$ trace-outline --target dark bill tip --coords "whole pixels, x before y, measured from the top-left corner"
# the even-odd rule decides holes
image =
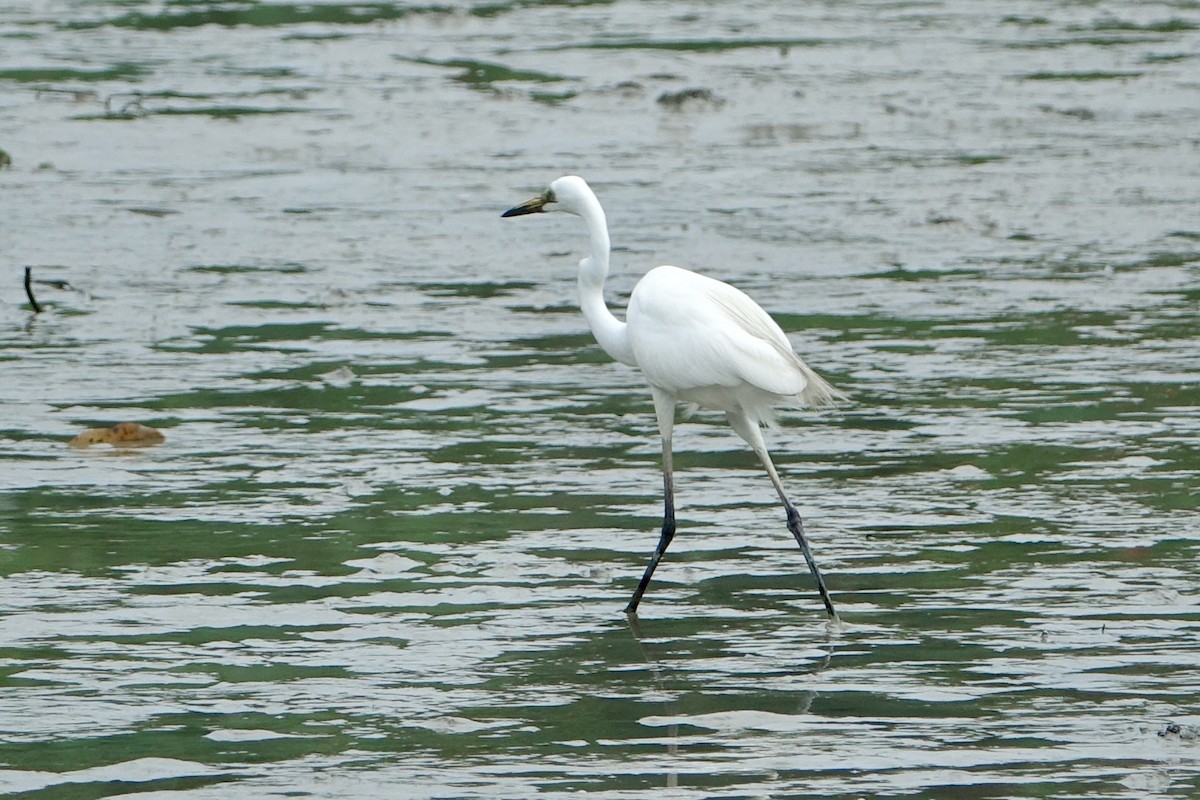
[[[502,213],[501,217],[512,217],[535,213],[543,212],[545,203],[547,202],[545,196],[539,196],[529,200]]]

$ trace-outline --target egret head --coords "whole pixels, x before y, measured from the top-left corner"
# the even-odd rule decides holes
[[[578,176],[568,175],[555,180],[545,191],[527,201],[504,212],[501,217],[510,217],[548,211],[560,211],[581,215],[589,200],[594,201],[594,195],[585,181]]]

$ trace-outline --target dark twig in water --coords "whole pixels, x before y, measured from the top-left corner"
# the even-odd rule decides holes
[[[104,101],[106,115],[121,117],[142,117],[148,114],[142,104],[143,96],[141,92],[122,93],[109,94]],[[123,104],[115,113],[112,108],[114,99],[119,97],[130,97],[133,98]]]
[[[24,287],[28,298],[34,312],[39,313],[43,310],[37,301],[33,292],[31,274],[32,268],[29,266],[25,266]]]

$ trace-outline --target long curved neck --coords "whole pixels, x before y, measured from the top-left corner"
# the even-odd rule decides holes
[[[591,254],[580,261],[578,279],[581,309],[597,342],[615,360],[631,366],[636,366],[625,323],[613,315],[605,303],[603,293],[609,266],[610,243],[604,211],[594,196],[580,214],[589,227]]]

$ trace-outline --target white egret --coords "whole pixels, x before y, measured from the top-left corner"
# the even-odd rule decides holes
[[[785,508],[788,528],[794,536],[813,575],[828,614],[836,619],[833,603],[804,535],[802,519],[787,495],[765,445],[761,427],[773,421],[773,407],[781,404],[823,406],[841,395],[804,363],[774,320],[746,294],[728,284],[675,266],[659,266],[649,271],[633,288],[622,323],[607,307],[602,294],[609,267],[610,243],[605,214],[593,191],[581,177],[567,176],[555,180],[543,193],[501,214],[506,217],[557,210],[582,217],[590,232],[591,254],[579,261],[578,282],[581,308],[598,343],[614,360],[639,369],[650,386],[662,442],[664,517],[659,542],[625,612],[634,613],[675,533],[672,440],[676,406],[681,402],[724,412],[731,427],[756,452]]]

